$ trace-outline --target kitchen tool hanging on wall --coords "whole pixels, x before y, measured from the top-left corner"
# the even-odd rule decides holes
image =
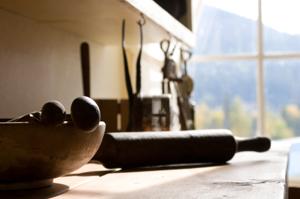
[[[188,97],[190,97],[193,90],[194,84],[192,78],[188,75],[187,71],[187,67],[186,65],[187,61],[191,58],[192,54],[191,51],[187,50],[185,50],[181,48],[181,59],[183,63],[184,67],[183,72],[182,79],[185,83],[186,87],[186,93]]]
[[[181,130],[190,130],[194,129],[194,125],[192,113],[189,103],[189,98],[187,94],[185,82],[183,78],[178,78],[176,72],[176,64],[174,60],[173,61],[172,56],[176,47],[176,44],[174,47],[170,52],[170,40],[165,39],[160,42],[160,46],[165,55],[165,59],[163,68],[162,69],[163,75],[164,81],[163,79],[162,89],[163,93],[171,93],[170,84],[172,82],[175,88],[177,96],[177,102],[179,109],[179,116],[181,126]]]
[[[160,47],[163,52],[165,56],[164,65],[162,69],[163,75],[163,79],[166,81],[163,81],[162,86],[162,90],[163,94],[170,93],[171,93],[171,90],[169,82],[171,80],[176,80],[176,66],[175,61],[171,58],[173,54],[176,47],[176,44],[170,52],[170,47],[171,43],[170,40],[165,39],[160,42]]]
[[[180,79],[182,79],[181,80],[179,84],[179,88],[181,95],[183,99],[183,106],[186,113],[187,121],[187,129],[191,129],[189,130],[195,129],[194,124],[194,109],[190,102],[190,97],[193,90],[194,83],[193,82],[192,78],[187,74],[186,63],[191,57],[192,53],[190,51],[181,49],[181,59],[184,65],[184,68],[183,73]]]
[[[140,49],[136,65],[136,93],[133,93],[132,88],[130,77],[128,63],[125,48],[125,20],[123,20],[122,29],[122,46],[124,62],[125,76],[127,90],[129,101],[129,120],[128,125],[126,131],[142,131],[143,108],[143,102],[142,104],[143,99],[141,93],[141,58],[143,43],[143,31],[142,27],[145,23],[146,22],[142,14],[143,20],[144,21],[138,20],[138,24],[140,28]]]
[[[84,96],[90,97],[90,68],[89,47],[88,43],[84,42],[83,42],[80,47],[81,62],[82,76],[83,86],[83,90]]]

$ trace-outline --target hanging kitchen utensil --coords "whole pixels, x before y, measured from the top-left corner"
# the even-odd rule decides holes
[[[189,130],[194,129],[192,118],[191,111],[189,107],[188,97],[186,95],[185,88],[185,84],[182,79],[183,78],[178,78],[176,72],[176,66],[175,62],[171,57],[176,47],[176,44],[174,47],[171,52],[169,52],[170,48],[170,40],[165,40],[160,41],[160,46],[165,55],[165,60],[164,64],[163,69],[162,68],[164,78],[163,87],[163,93],[168,93],[170,90],[170,82],[172,82],[176,90],[177,96],[177,102],[179,109],[180,118],[179,116],[181,126],[181,130]],[[168,84],[168,91],[165,90],[165,86],[164,84],[166,80]]]
[[[176,75],[176,66],[175,62],[171,57],[176,47],[176,44],[174,47],[172,51],[170,52],[169,53],[170,47],[170,40],[167,40],[165,39],[160,42],[160,46],[165,55],[164,67],[162,69],[163,74],[163,78],[166,79],[166,78],[172,80],[177,78]]]
[[[122,47],[124,63],[125,76],[127,92],[128,93],[129,105],[129,112],[128,119],[129,117],[128,125],[126,131],[132,131],[133,115],[133,93],[132,88],[129,71],[127,58],[125,48],[125,20],[123,20],[122,27]]]
[[[143,44],[143,31],[142,27],[145,23],[145,19],[143,18],[144,19],[143,23],[140,19],[138,22],[138,24],[140,28],[140,49],[139,54],[137,59],[136,68],[136,92],[134,95],[133,102],[133,131],[142,131],[143,129],[143,102],[141,90],[141,59]]]
[[[132,86],[130,78],[126,53],[125,48],[125,20],[123,20],[122,31],[122,46],[124,62],[125,74],[126,84],[129,100],[129,120],[127,128],[127,131],[142,131],[143,108],[143,106],[141,92],[141,59],[143,43],[143,32],[142,27],[145,23],[146,22],[143,16],[142,16],[144,21],[138,21],[138,25],[140,26],[140,40],[141,44],[139,54],[137,59],[136,68],[136,93],[134,94],[132,90]]]
[[[189,97],[187,96],[186,87],[185,83],[182,78],[178,78],[176,82],[174,82],[175,87],[177,94],[177,101],[179,108],[180,112],[180,116],[181,130],[195,130],[194,125],[192,111],[189,101]]]
[[[84,96],[90,97],[90,68],[89,51],[89,47],[88,43],[85,42],[81,44],[81,50],[80,48],[81,54],[81,66],[82,70],[83,88]]]
[[[184,130],[191,130],[195,129],[194,126],[193,114],[192,107],[189,102],[189,94],[191,93],[193,86],[193,82],[189,82],[192,81],[186,74],[186,67],[184,73],[180,78],[178,78],[176,89],[178,94],[178,96],[181,98],[177,100],[181,100],[180,104],[178,101],[179,110],[180,108],[180,113],[181,129]],[[184,52],[188,52],[187,57],[182,55],[184,54],[183,53],[181,49],[181,57],[185,62],[190,58],[191,54],[188,50]]]
[[[187,70],[186,62],[191,58],[192,53],[190,51],[181,49],[181,60],[182,60],[184,65],[184,69],[182,77],[182,79],[185,83],[187,95],[189,98],[193,90],[194,84],[192,79],[189,75],[188,77]]]

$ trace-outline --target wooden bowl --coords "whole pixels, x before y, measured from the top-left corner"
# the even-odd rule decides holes
[[[100,122],[97,128],[93,132],[87,133],[79,129],[71,122],[66,122],[62,125],[58,127],[47,126],[40,123],[4,122],[0,122],[0,190],[5,190],[26,189],[43,187],[52,185],[54,178],[65,175],[73,171],[78,169],[91,160],[91,159],[97,151],[102,141],[106,126],[104,122]]]

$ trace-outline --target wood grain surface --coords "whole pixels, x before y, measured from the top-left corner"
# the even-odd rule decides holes
[[[272,143],[272,147],[270,151],[264,153],[248,152],[243,152],[236,155],[228,164],[220,165],[194,164],[172,165],[161,167],[151,167],[132,170],[121,170],[119,169],[109,170],[105,168],[100,164],[90,163],[73,173],[66,176],[55,179],[54,185],[47,188],[32,190],[0,193],[0,198],[47,198],[51,197],[59,199],[104,198],[120,198],[124,199],[131,198],[222,198],[251,198],[255,199],[260,198],[280,199],[288,197],[286,173],[287,168],[289,147],[288,145],[280,145],[276,143]]]

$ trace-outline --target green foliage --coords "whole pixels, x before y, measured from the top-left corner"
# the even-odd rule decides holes
[[[209,107],[203,102],[196,106],[195,115],[195,125],[197,129],[217,129],[224,128],[225,115],[229,115],[229,124],[230,124],[229,128],[236,136],[240,136],[245,137],[252,135],[252,123],[253,119],[251,117],[246,111],[244,107],[243,102],[240,98],[235,98],[234,102],[229,110],[225,109],[225,111],[219,108],[213,109]],[[227,110],[230,113],[226,113]]]
[[[222,128],[223,121],[224,119],[224,115],[222,111],[220,110],[214,110],[208,107],[205,103],[201,103],[200,105],[196,106],[196,108],[195,113],[196,111],[195,118],[195,125],[197,129],[218,129]]]
[[[291,130],[295,136],[300,136],[300,112],[299,108],[295,105],[286,105],[281,112],[281,115],[284,120],[285,120],[287,125]]]
[[[273,139],[282,139],[294,137],[294,135],[292,131],[288,126],[285,120],[279,115],[279,116],[272,112],[267,112],[266,117],[266,126],[265,124],[266,131],[269,137]]]
[[[230,113],[231,129],[230,129],[233,133],[234,135],[244,137],[248,137],[251,133],[252,120],[251,116],[247,113],[244,107],[243,102],[240,98],[236,97],[233,102],[232,109],[231,107]]]
[[[229,102],[224,103],[223,108],[210,108],[205,102],[201,102],[200,104],[195,107],[195,123],[196,129],[216,129],[227,128],[232,131],[235,136],[246,137],[250,137],[255,135],[256,129],[256,114],[254,114],[250,111],[247,111],[245,102],[239,97],[235,97],[232,103],[228,104]],[[265,129],[268,137],[272,139],[282,139],[289,138],[300,135],[300,109],[295,105],[287,105],[282,109],[281,113],[277,113],[272,111],[268,111],[265,116]],[[225,127],[226,120],[229,120],[229,126]]]

